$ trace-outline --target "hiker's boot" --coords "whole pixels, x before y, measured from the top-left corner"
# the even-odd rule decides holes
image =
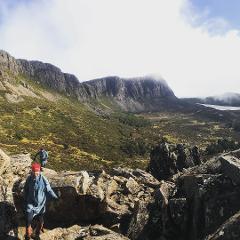
[[[26,227],[26,229],[25,240],[30,240],[31,239],[32,231],[33,233],[32,229],[32,228],[33,227],[30,226]]]
[[[34,239],[36,240],[40,240],[40,235],[41,231],[44,232],[43,229],[43,223],[39,222],[38,221],[35,232],[35,236]]]

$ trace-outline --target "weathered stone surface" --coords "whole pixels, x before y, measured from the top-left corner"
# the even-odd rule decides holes
[[[17,229],[16,214],[15,207],[13,203],[13,202],[8,201],[8,192],[7,194],[8,188],[6,183],[2,177],[0,177],[0,239],[4,239],[7,235],[16,236]]]
[[[173,223],[178,230],[183,236],[185,235],[186,237],[186,233],[188,225],[188,211],[189,211],[188,207],[188,203],[186,198],[173,198],[169,200],[169,207],[171,219],[172,219]]]
[[[150,214],[150,205],[152,202],[150,198],[149,201],[137,201],[137,203],[136,203],[133,211],[133,215],[130,223],[128,228],[127,235],[129,238],[134,240],[137,239],[141,238],[142,235],[144,235],[144,228],[146,227],[149,220]]]
[[[113,175],[117,176],[121,176],[126,178],[130,178],[131,177],[135,180],[136,180],[140,183],[148,186],[151,188],[158,188],[160,185],[159,181],[150,174],[140,169],[136,169],[120,168],[113,168],[112,173]]]
[[[75,240],[79,239],[86,240],[108,240],[106,239],[113,240],[127,240],[128,238],[122,235],[112,231],[100,225],[96,225],[88,227],[83,227],[76,225],[73,226],[69,228],[57,228],[53,230],[47,232],[41,235],[41,240]]]
[[[188,239],[201,239],[205,236],[214,231],[225,221],[240,209],[240,204],[238,200],[240,196],[240,192],[238,187],[232,183],[230,179],[220,174],[219,175],[201,174],[199,175],[190,175],[182,176],[178,184],[178,194],[181,196],[186,197],[189,209],[188,214],[188,223],[189,230],[186,237]]]
[[[126,185],[126,187],[129,192],[129,193],[134,194],[138,192],[139,192],[140,188],[139,184],[132,178],[131,177],[127,180]]]
[[[167,143],[163,142],[164,143],[160,143],[157,147],[153,149],[150,155],[150,161],[148,169],[151,174],[156,178],[159,180],[165,180],[169,178],[177,172],[176,163],[176,159],[174,159],[170,156],[174,156],[170,154],[170,152],[169,147]]]
[[[0,176],[6,171],[10,164],[10,157],[7,155],[0,149]]]
[[[170,180],[170,179],[174,180],[173,176],[179,173],[179,171],[183,172],[188,170],[185,169],[201,164],[200,154],[196,146],[191,149],[187,148],[185,145],[181,144],[173,145],[175,144],[169,144],[163,141],[159,145],[152,150],[150,154],[150,161],[148,166],[148,170],[153,176],[159,180]]]
[[[237,158],[231,155],[224,155],[220,157],[220,159],[222,166],[222,172],[227,176],[233,180],[236,184],[240,184],[240,159]]]
[[[86,171],[73,172],[69,171],[61,172],[56,172],[50,169],[44,168],[43,174],[47,177],[55,191],[59,196],[60,200],[56,202],[49,202],[46,217],[46,227],[55,228],[42,234],[42,239],[129,239],[112,231],[113,230],[123,234],[131,239],[143,240],[193,240],[238,239],[239,235],[238,229],[240,205],[240,190],[238,182],[231,177],[221,159],[213,159],[206,163],[188,169],[172,178],[172,182],[168,181],[159,181],[143,170],[122,168],[113,169],[110,173],[103,171],[90,172]],[[22,189],[30,168],[31,162],[30,155],[26,154],[10,156],[10,165],[4,168],[0,182],[0,239],[22,236],[18,230],[23,226],[24,221],[22,207]],[[105,225],[86,227],[90,223]],[[229,168],[239,168],[236,164]],[[230,153],[223,156],[225,160]]]
[[[11,56],[11,55],[6,52],[2,50],[0,50],[0,69],[6,70],[10,70],[14,75],[15,73],[15,75],[19,73],[18,70],[18,65],[16,59]]]
[[[240,227],[239,229],[240,221],[240,212],[237,213],[229,219],[222,225],[219,228],[215,233],[207,237],[205,240],[239,240],[240,238]]]
[[[148,173],[138,169],[134,170],[126,169],[114,169],[119,174],[107,173],[103,171],[93,172],[82,171],[78,172],[67,171],[58,173],[50,169],[44,168],[43,173],[48,179],[51,185],[60,198],[59,202],[49,202],[46,217],[46,225],[50,224],[56,226],[60,225],[69,226],[81,222],[99,222],[118,231],[127,231],[130,222],[138,201],[145,202],[149,202],[153,197],[155,189],[160,183]],[[17,208],[17,219],[23,219],[23,187],[28,174],[29,174],[30,166],[32,161],[29,154],[13,155],[10,160],[10,166],[4,174],[8,186],[5,192],[8,197],[7,201]]]
[[[194,174],[218,174],[222,172],[222,165],[220,159],[219,161],[219,157],[213,157],[205,163],[202,163],[201,165],[190,168],[185,170],[184,173],[186,176],[188,173],[193,175]]]
[[[201,158],[199,150],[197,146],[195,146],[191,149],[191,153],[192,161],[194,164],[195,165],[200,165],[201,163]]]

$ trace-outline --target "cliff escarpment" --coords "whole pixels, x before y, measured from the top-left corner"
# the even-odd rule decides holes
[[[173,92],[166,82],[166,81],[160,78],[157,79],[151,76],[134,78],[127,78],[127,79],[114,76],[106,77],[89,81],[81,82],[73,74],[64,73],[57,67],[51,64],[38,61],[29,61],[21,59],[16,59],[11,56],[5,51],[0,51],[0,69],[9,71],[16,76],[21,75],[30,79],[42,85],[58,92],[77,99],[78,101],[83,102],[91,101],[93,99],[100,99],[105,97],[110,98],[122,109],[128,111],[142,111],[159,110],[169,101],[173,101],[177,99]]]

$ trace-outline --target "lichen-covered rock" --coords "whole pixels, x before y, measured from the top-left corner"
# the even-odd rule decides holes
[[[86,240],[105,240],[109,239],[114,240],[127,240],[128,238],[118,233],[112,231],[100,225],[96,225],[87,227],[83,227],[76,225],[73,226],[69,228],[56,228],[41,235],[41,240],[75,240],[79,239]]]
[[[137,239],[142,238],[140,237],[144,235],[144,230],[149,220],[150,214],[150,205],[153,201],[153,199],[149,199],[149,201],[137,201],[137,203],[136,203],[133,211],[133,215],[127,231],[127,235],[129,238],[134,240]]]

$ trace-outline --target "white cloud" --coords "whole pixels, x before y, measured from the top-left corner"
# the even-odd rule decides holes
[[[155,73],[163,76],[178,96],[202,96],[220,94],[224,92],[240,92],[240,72],[237,65],[240,61],[240,39],[238,31],[230,31],[222,35],[213,35],[205,25],[194,27],[188,22],[197,17],[191,9],[186,7],[186,0],[67,0],[40,0],[25,4],[19,4],[4,15],[4,21],[0,28],[0,47],[10,52],[13,56],[30,59],[36,59],[52,63],[60,67],[63,71],[73,73],[78,76],[81,81],[108,75],[117,75],[125,77],[144,75]],[[221,22],[213,20],[211,25],[217,28]],[[183,6],[185,11],[183,16]]]

